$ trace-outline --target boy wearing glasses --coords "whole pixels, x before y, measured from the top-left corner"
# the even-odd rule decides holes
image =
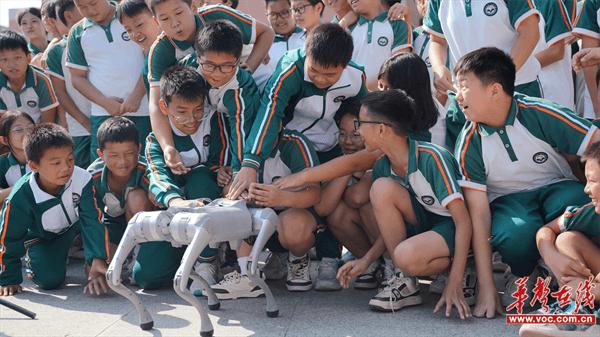
[[[191,8],[192,0],[148,0],[147,2],[159,26],[163,30],[151,48],[148,59],[150,90],[149,98],[150,104],[150,114],[154,133],[164,150],[166,164],[177,174],[183,174],[187,172],[179,154],[174,147],[167,120],[160,111],[158,104],[160,96],[159,81],[163,72],[169,67],[175,64],[187,55],[194,53],[194,45],[198,32],[209,22],[217,20],[226,20],[237,26],[242,33],[242,39],[244,44],[253,46],[251,53],[243,64],[251,72],[255,70],[265,57],[272,43],[274,34],[270,28],[251,17],[224,5],[213,5],[200,8],[197,13]]]
[[[291,14],[292,12],[289,0],[265,0],[266,4],[266,15],[270,25],[275,33],[275,37],[268,54],[268,63],[260,65],[254,73],[253,76],[261,92],[266,84],[266,83],[276,67],[279,61],[287,51],[303,47],[306,37],[306,33],[301,27],[297,26],[295,21]]]
[[[182,175],[175,175],[165,163],[163,147],[157,142],[155,134],[151,132],[146,141],[145,153],[148,167],[149,189],[151,196],[157,205],[163,208],[174,207],[195,207],[205,205],[205,200],[218,198],[221,192],[216,181],[216,172],[229,160],[224,116],[212,110],[204,111],[208,90],[200,74],[190,68],[176,65],[166,71],[161,79],[160,85],[161,97],[159,104],[161,111],[168,119],[175,147],[189,173]],[[152,242],[141,245],[132,277],[143,289],[154,289],[170,284],[185,250],[185,247],[173,248],[169,242]],[[203,277],[210,283],[214,284],[216,271],[210,262],[216,257],[216,250],[207,247],[198,258],[201,262],[196,270],[204,270]]]
[[[193,67],[202,75],[209,89],[207,100],[210,109],[222,114],[229,124],[228,137],[231,159],[231,168],[224,168],[220,174],[223,178],[221,188],[229,183],[232,174],[239,171],[243,155],[244,142],[249,132],[257,110],[259,93],[253,78],[249,72],[239,67],[243,44],[242,35],[237,27],[228,21],[218,20],[207,24],[198,34],[195,44],[196,55],[191,55],[182,60],[183,64]]]

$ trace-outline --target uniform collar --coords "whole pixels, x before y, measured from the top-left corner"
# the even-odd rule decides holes
[[[27,68],[26,74],[25,87],[33,87],[37,85],[37,77],[34,73],[34,71],[31,65],[28,65],[28,70]],[[8,79],[1,71],[0,73],[0,87],[6,87],[10,89],[14,92],[18,92],[25,88],[23,88],[13,89],[15,88],[10,88],[8,83]]]
[[[110,188],[108,182],[108,170],[105,163],[102,160],[102,168],[100,181],[100,185],[103,189],[104,191],[109,192],[115,194]],[[129,187],[135,187],[137,184],[137,166],[138,164],[136,162],[136,166],[130,175],[127,184],[124,189],[126,189]],[[138,156],[138,163],[140,162],[140,158]]]
[[[287,36],[280,34],[276,34],[274,40],[274,42],[281,42],[288,41],[293,35],[302,33],[303,35],[305,32],[301,27],[297,26],[296,26],[292,33]]]
[[[408,160],[408,164],[407,171],[405,176],[401,176],[397,174],[397,173],[393,171],[391,161],[390,162],[390,170],[392,174],[400,178],[405,179],[413,173],[417,171],[418,153],[417,149],[418,145],[418,142],[408,137],[409,147]]]
[[[95,25],[101,26],[102,27],[103,26],[91,20],[84,16],[83,21],[83,28],[84,30],[89,28]],[[111,22],[117,19],[117,13],[118,5],[116,2],[110,1],[111,6],[115,7],[114,8],[113,16],[111,20],[107,26],[110,26]]]
[[[38,48],[30,42],[28,42],[28,48],[32,54],[36,55],[36,54],[40,53],[40,49]]]
[[[29,178],[29,184],[35,199],[36,204],[40,204],[49,200],[56,199],[60,199],[65,190],[72,184],[72,176],[69,180],[58,192],[58,196],[54,196],[48,193],[41,189],[37,182],[36,178],[38,174],[32,171]]]
[[[26,164],[21,164],[16,158],[13,154],[14,153],[9,152],[7,156],[7,159],[10,166],[14,166],[19,165],[17,166],[24,165]]]
[[[516,99],[513,98],[511,102],[509,113],[505,122],[503,126],[499,128],[489,126],[482,123],[478,123],[480,133],[484,136],[489,136],[500,130],[504,129],[507,125],[513,125],[515,120],[518,113],[518,108]]]
[[[379,22],[383,22],[387,19],[388,13],[389,12],[385,11],[381,13],[373,19],[371,20],[366,19],[364,16],[359,16],[358,23],[360,25],[362,25],[366,23],[375,21]]]

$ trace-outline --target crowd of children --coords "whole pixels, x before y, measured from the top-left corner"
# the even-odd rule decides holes
[[[22,292],[23,271],[42,289],[55,289],[64,282],[69,251],[76,236],[81,238],[88,281],[83,291],[98,294],[109,291],[104,275],[131,217],[139,212],[174,207],[201,207],[214,198],[246,199],[259,207],[275,208],[281,221],[267,246],[273,257],[265,269],[266,278],[285,278],[288,291],[356,289],[377,289],[368,306],[376,311],[393,311],[422,303],[420,279],[433,279],[428,291],[442,294],[435,308],[450,316],[454,308],[460,318],[496,316],[512,303],[519,285],[532,292],[538,276],[553,278],[555,287],[568,285],[573,293],[586,281],[600,304],[600,142],[595,121],[600,114],[598,87],[600,55],[600,2],[567,0],[402,0],[264,0],[267,24],[237,10],[238,1],[152,0],[43,0],[41,8],[27,8],[16,17],[21,32],[0,31],[0,194],[3,203],[0,220],[0,297]],[[238,268],[224,275],[218,272],[224,261],[216,249],[206,248],[193,266],[222,299],[254,297],[264,294],[246,275],[252,241],[250,237],[235,251]],[[169,285],[186,249],[163,242],[143,243],[130,259],[130,281],[147,290]],[[523,326],[522,336],[549,336],[558,326]],[[599,326],[573,325],[560,328],[578,335],[600,333]],[[502,266],[506,288],[500,297],[492,273]],[[543,313],[570,313],[569,309],[553,305]],[[331,23],[322,22],[326,6],[335,13]],[[316,281],[309,274],[311,260],[318,260]],[[597,314],[592,305],[579,310]]]

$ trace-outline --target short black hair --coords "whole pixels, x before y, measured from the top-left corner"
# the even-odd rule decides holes
[[[265,5],[267,5],[272,2],[282,1],[286,1],[289,5],[291,5],[291,1],[289,0],[265,0]]]
[[[400,53],[386,60],[381,67],[379,72],[378,79],[387,81],[391,89],[402,89],[414,100],[419,114],[419,118],[413,126],[415,131],[426,131],[435,125],[439,116],[439,112],[432,95],[429,73],[426,63],[415,53],[410,52],[408,53]]]
[[[241,30],[231,23],[231,22],[223,20],[216,20],[205,25],[198,34],[195,41],[195,50],[197,55],[200,56],[207,52],[227,53],[232,55],[237,58],[241,56],[243,45]]]
[[[318,64],[324,67],[328,67],[347,66],[352,57],[353,49],[353,40],[351,35],[343,28],[339,25],[334,23],[326,23],[318,26],[310,32],[305,43],[306,55]]]
[[[28,47],[27,40],[21,35],[15,32],[10,30],[0,31],[0,51],[9,50],[22,49],[26,54],[30,54]]]
[[[113,117],[106,120],[99,126],[97,133],[97,139],[98,147],[101,151],[105,149],[106,144],[112,142],[117,143],[132,142],[139,146],[139,133],[134,123],[126,117],[119,116],[117,117]]]
[[[17,16],[17,22],[20,27],[24,16],[28,13],[39,18],[41,21],[41,13],[39,9],[35,7],[29,7],[19,12]]]
[[[70,11],[76,8],[74,1],[75,0],[57,0],[55,4],[55,10],[57,18],[66,26],[67,25],[67,21],[65,17],[65,13],[66,11]]]
[[[145,12],[152,15],[152,12],[144,0],[123,0],[118,6],[117,11],[117,15],[120,22],[122,23],[122,18],[123,16],[131,18]]]
[[[52,148],[59,148],[68,147],[73,148],[73,141],[71,137],[63,127],[53,123],[42,123],[34,126],[31,132],[26,136],[25,143],[25,151],[27,159],[35,163],[39,163],[45,152]]]
[[[168,1],[174,1],[172,0],[146,0],[147,4],[147,5],[151,10],[154,15],[155,13],[155,6],[161,3],[164,3]],[[191,7],[192,0],[178,0],[185,3],[189,6]]]
[[[371,92],[361,99],[361,105],[371,114],[376,115],[378,120],[389,124],[397,134],[405,136],[410,132],[416,129],[415,125],[418,125],[419,118],[414,100],[404,91],[400,89],[392,89],[388,90]]]
[[[513,61],[509,55],[500,49],[493,47],[481,48],[466,54],[459,60],[454,69],[455,76],[468,73],[472,73],[485,85],[489,85],[494,83],[498,83],[502,86],[505,93],[512,96],[515,89],[516,68]]]
[[[9,136],[10,130],[15,122],[19,117],[23,117],[29,120],[32,124],[36,124],[32,117],[28,114],[22,111],[18,110],[7,110],[0,118],[0,136],[8,138]]]
[[[345,115],[349,115],[357,119],[359,118],[359,115],[361,104],[353,100],[346,100],[340,107],[336,119],[338,124]]]
[[[52,19],[57,19],[57,16],[55,8],[58,0],[44,0],[42,3],[40,10],[42,15]]]
[[[321,0],[306,0],[309,4],[310,5],[314,7],[315,6],[319,4],[323,5],[321,7],[321,9],[319,15],[322,16],[325,8],[325,5],[323,1]]]
[[[595,160],[596,162],[600,164],[600,141],[591,144],[585,151],[582,157],[583,160],[586,161],[592,159],[590,160]]]
[[[195,70],[190,67],[175,65],[166,70],[161,77],[160,84],[160,97],[169,105],[175,95],[177,96],[185,101],[190,102],[200,100],[198,99],[204,100],[208,93],[207,85],[201,75]]]

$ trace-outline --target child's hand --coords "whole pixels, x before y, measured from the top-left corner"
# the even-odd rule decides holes
[[[362,259],[353,260],[346,263],[342,266],[339,269],[336,277],[339,282],[343,288],[348,288],[351,281],[366,271],[369,265],[367,260],[360,258]]]
[[[282,177],[274,182],[273,184],[282,190],[287,190],[297,188],[302,186],[306,184],[306,180],[304,178],[303,171],[297,173]]]
[[[227,166],[228,167],[222,167],[218,170],[217,175],[217,180],[218,186],[223,188],[231,182],[232,174],[232,172],[231,167]]]
[[[462,279],[456,281],[450,280],[446,286],[440,298],[435,307],[433,312],[436,313],[446,304],[446,309],[445,313],[446,317],[450,317],[452,310],[452,306],[456,307],[460,318],[463,319],[471,317],[471,313],[469,305],[467,304],[463,294]]]
[[[445,66],[441,69],[434,69],[434,82],[436,90],[438,94],[445,94],[449,91],[456,92],[452,80],[452,76],[449,69]]]
[[[108,113],[112,116],[120,116],[121,114],[121,106],[123,102],[123,99],[118,97],[108,97],[108,99],[104,106],[103,106]]]
[[[281,190],[274,185],[266,184],[253,183],[250,185],[248,198],[254,201],[258,206],[267,207],[275,207],[280,206],[283,198]]]
[[[88,276],[88,281],[84,288],[83,292],[86,293],[99,295],[103,294],[107,294],[109,289],[107,282],[106,277],[107,266],[105,261],[100,259],[94,259],[90,268]]]
[[[137,95],[129,95],[125,101],[121,104],[120,111],[120,115],[131,112],[137,112],[139,109],[141,102],[142,97],[138,97]]]
[[[185,167],[180,156],[179,152],[172,146],[166,146],[163,152],[165,163],[171,170],[173,174],[178,175],[183,175],[189,172],[190,168]]]
[[[5,296],[10,296],[14,295],[23,291],[23,289],[21,285],[7,285],[5,286],[0,286],[0,297]]]
[[[169,207],[186,208],[193,208],[200,207],[204,206],[204,202],[201,200],[194,200],[196,199],[190,200],[185,200],[181,198],[174,198],[169,201]]]
[[[253,168],[247,167],[242,167],[236,175],[233,180],[226,198],[233,200],[238,199],[242,194],[244,192],[248,190],[249,186],[257,181],[257,172]]]
[[[550,268],[555,274],[558,280],[562,282],[565,277],[577,277],[581,278],[586,279],[591,276],[593,276],[589,268],[587,268],[584,264],[569,257],[559,252],[546,259],[547,263]]]
[[[392,5],[388,11],[388,20],[393,21],[403,20],[410,24],[410,9],[405,5],[401,3],[394,3],[396,4]]]
[[[495,317],[496,313],[497,313],[503,316],[504,312],[498,295],[495,286],[490,289],[481,288],[481,287],[476,299],[476,304],[473,310],[473,316],[481,318],[486,318],[490,319]]]
[[[572,59],[572,64],[575,71],[578,72],[583,68],[592,66],[597,65],[600,61],[600,48],[586,48],[581,50],[574,55]]]

